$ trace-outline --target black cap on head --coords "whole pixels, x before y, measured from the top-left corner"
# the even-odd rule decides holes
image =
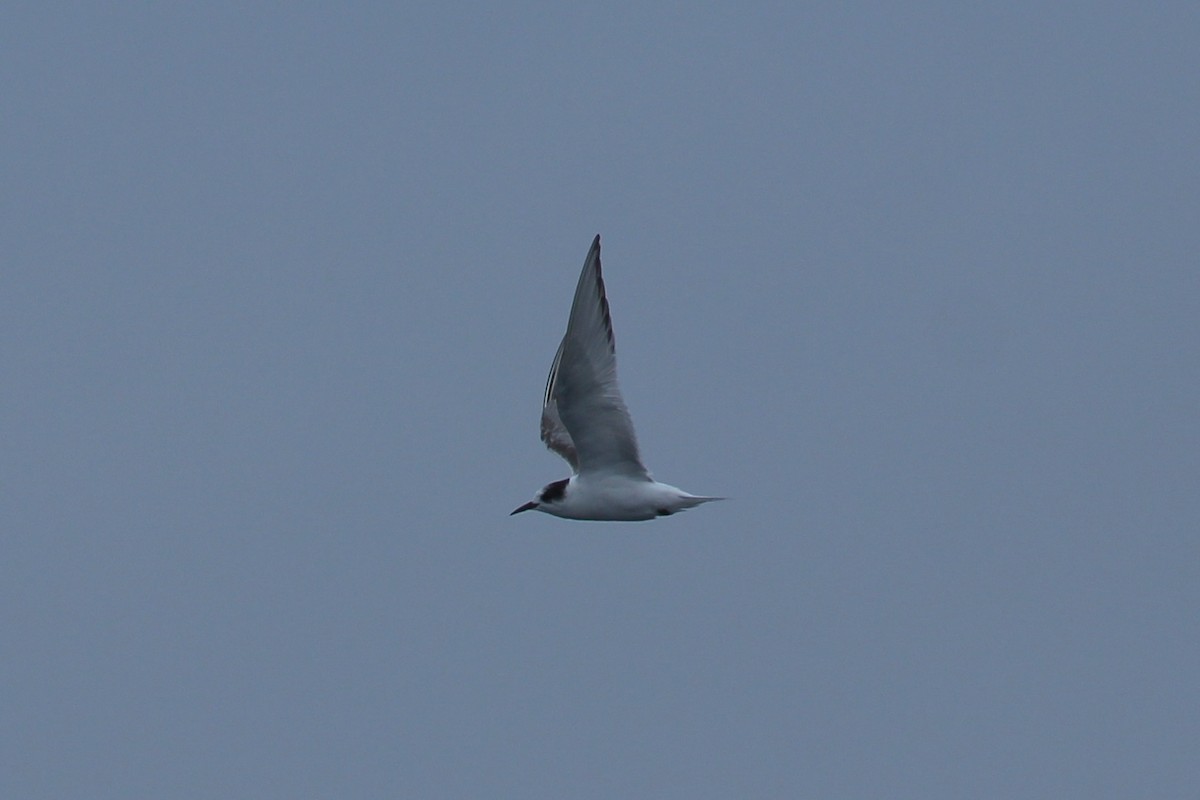
[[[551,503],[562,499],[565,493],[566,487],[570,479],[563,479],[551,483],[545,486],[539,496],[542,502]]]

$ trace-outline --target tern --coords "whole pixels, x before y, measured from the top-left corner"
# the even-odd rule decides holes
[[[570,464],[574,473],[571,477],[551,482],[538,491],[533,499],[514,510],[509,516],[533,509],[567,519],[613,521],[644,521],[724,498],[690,494],[676,487],[655,481],[641,461],[630,415],[618,387],[613,330],[601,269],[600,238],[597,234],[586,257],[575,293],[567,329],[552,363],[544,394],[540,426],[541,440]]]

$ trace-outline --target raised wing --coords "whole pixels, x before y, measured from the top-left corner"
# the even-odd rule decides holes
[[[542,438],[549,448],[563,456],[577,472],[613,472],[649,480],[649,474],[640,460],[631,418],[619,390],[616,374],[615,344],[600,264],[600,239],[598,235],[593,242],[582,270],[575,294],[569,323],[548,377],[542,417]]]

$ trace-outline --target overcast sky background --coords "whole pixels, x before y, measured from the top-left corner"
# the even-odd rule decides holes
[[[1200,786],[1200,8],[1195,3],[751,4],[720,10],[682,4],[385,6],[10,3],[0,13],[0,404],[0,795],[11,798],[584,797],[1191,798]],[[508,512],[569,470],[537,441],[538,403],[588,244],[600,232],[622,382],[648,464],[659,480],[732,499],[648,524],[580,523]]]

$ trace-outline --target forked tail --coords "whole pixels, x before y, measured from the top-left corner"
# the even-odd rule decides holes
[[[725,497],[713,496],[699,496],[688,494],[680,499],[683,504],[683,508],[692,508],[696,506],[707,502],[725,500]]]

